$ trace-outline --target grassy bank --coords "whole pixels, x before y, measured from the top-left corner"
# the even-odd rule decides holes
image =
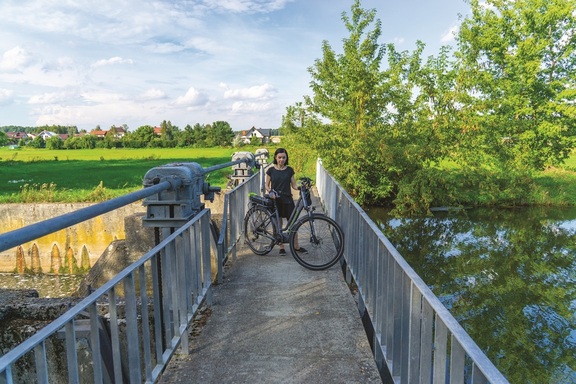
[[[45,202],[91,202],[102,201],[141,189],[146,172],[155,167],[176,162],[194,162],[200,164],[203,168],[232,161],[230,155],[239,150],[230,148],[213,148],[195,149],[187,148],[165,149],[135,149],[53,150],[23,148],[19,150],[11,150],[7,148],[0,148],[0,203]],[[231,167],[209,173],[206,180],[212,185],[224,187],[228,181],[226,176],[232,173]]]
[[[161,165],[177,162],[196,162],[204,168],[231,161],[232,153],[239,151],[248,151],[253,152],[258,148],[246,147],[241,149],[227,148],[120,149],[73,150],[52,150],[23,148],[19,150],[11,150],[3,146],[0,150],[0,203],[53,202],[97,202],[113,198],[142,188],[143,179],[147,171]],[[573,154],[562,168],[553,168],[537,173],[534,178],[534,187],[526,203],[531,205],[576,206],[576,154]],[[307,160],[295,156],[291,164],[295,169],[298,176],[303,175],[315,178],[315,160],[313,156]],[[207,181],[212,185],[225,187],[232,169],[225,168],[208,174]],[[272,146],[269,150],[271,154],[276,150]]]

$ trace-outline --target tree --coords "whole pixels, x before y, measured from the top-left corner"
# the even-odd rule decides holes
[[[30,141],[28,145],[33,148],[43,148],[45,145],[44,141],[41,136],[37,136],[31,141]]]
[[[5,132],[0,131],[0,146],[3,146],[7,144],[8,142],[8,137]]]
[[[161,139],[164,141],[163,146],[166,147],[175,147],[177,143],[178,128],[172,125],[170,121],[164,120],[161,124]]]
[[[47,139],[45,143],[47,149],[56,150],[62,149],[63,147],[63,141],[60,137],[56,135],[51,137]]]
[[[153,127],[149,125],[145,125],[137,128],[134,132],[130,134],[127,140],[131,144],[127,146],[138,148],[146,147],[150,143],[156,138]]]
[[[198,123],[196,123],[193,128],[193,132],[195,145],[200,147],[205,145],[206,143],[207,131],[206,126]]]
[[[309,71],[312,77],[311,86],[314,97],[304,97],[309,112],[319,115],[317,121],[328,120],[328,124],[317,125],[305,128],[301,133],[322,158],[326,166],[351,194],[361,203],[373,202],[389,196],[392,186],[389,179],[381,171],[381,149],[378,145],[385,120],[384,115],[388,101],[381,64],[386,48],[378,43],[378,39],[381,34],[381,21],[375,19],[375,10],[366,11],[360,7],[360,1],[356,0],[352,6],[350,17],[343,12],[342,19],[351,36],[344,39],[343,54],[337,54],[326,40],[322,44],[323,59],[317,59]],[[366,31],[370,26],[374,29]]]
[[[98,139],[95,135],[86,134],[80,138],[79,148],[82,149],[92,149],[96,148],[97,143]]]
[[[470,148],[469,154],[480,149],[495,163],[517,168],[539,169],[560,163],[569,155],[574,143],[572,137],[576,132],[576,53],[576,10],[574,0],[488,0],[481,3],[477,0],[470,0],[472,15],[463,22],[458,35],[458,47],[459,81],[465,88],[462,99],[465,139],[463,144]]]
[[[215,145],[222,146],[230,146],[234,137],[234,133],[229,123],[225,121],[217,121],[212,123],[211,128],[212,139]]]
[[[180,134],[178,138],[178,146],[181,147],[189,147],[195,144],[196,140],[193,129],[188,123],[184,128],[184,129]]]

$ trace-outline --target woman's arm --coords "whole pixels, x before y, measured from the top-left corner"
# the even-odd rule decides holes
[[[265,189],[268,194],[272,188],[271,178],[269,174],[266,174],[265,177]]]
[[[298,186],[295,180],[295,178],[293,175],[291,178],[291,187],[296,190],[298,190]]]

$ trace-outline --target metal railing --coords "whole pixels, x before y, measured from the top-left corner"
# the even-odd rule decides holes
[[[210,210],[204,209],[179,228],[160,228],[163,240],[143,256],[93,292],[61,316],[0,358],[0,383],[53,383],[57,382],[86,383],[156,382],[172,356],[179,347],[182,354],[188,354],[188,330],[203,301],[209,304],[213,277],[222,275],[222,267],[230,251],[235,255],[235,247],[242,232],[241,224],[248,204],[248,192],[260,190],[261,181],[259,173],[226,194],[222,227],[215,244]],[[86,220],[147,197],[180,187],[184,182],[171,176],[168,180],[121,197],[14,231],[0,235],[0,249],[7,249]]]
[[[263,182],[262,178],[263,172],[258,172],[234,189],[228,192],[224,197],[223,218],[217,243],[218,259],[218,282],[221,283],[223,276],[223,267],[226,261],[227,256],[231,254],[234,260],[236,259],[236,247],[240,239],[243,232],[243,220],[248,208],[249,192],[261,193]]]
[[[424,282],[409,265],[363,210],[326,171],[319,160],[317,164],[316,185],[326,213],[342,225],[347,241],[344,257],[348,284],[353,280],[358,287],[359,311],[372,332],[371,342],[377,365],[381,372],[387,372],[395,383],[508,383],[506,379],[480,349]]]
[[[0,381],[25,383],[32,382],[44,383],[67,382],[71,383],[90,382],[154,382],[180,344],[184,354],[188,351],[188,326],[202,301],[209,298],[211,277],[210,231],[200,229],[210,227],[210,210],[204,210],[189,222],[177,230],[137,261],[96,290],[60,317],[0,358]],[[100,324],[104,317],[109,326],[109,331]],[[59,350],[66,351],[61,356],[53,352]],[[112,358],[108,361],[104,358],[110,353]]]

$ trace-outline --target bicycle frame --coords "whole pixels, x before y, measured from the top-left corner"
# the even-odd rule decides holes
[[[313,211],[314,207],[310,205],[308,205],[306,200],[303,195],[305,193],[310,193],[310,189],[302,186],[299,192],[299,198],[295,204],[295,208],[287,221],[286,227],[282,227],[282,218],[279,217],[279,213],[278,208],[276,203],[276,199],[274,199],[274,216],[275,220],[276,220],[274,224],[277,230],[279,237],[282,242],[287,242],[288,239],[286,239],[284,234],[288,235],[292,232],[291,229],[299,218],[302,211],[306,210],[309,215]]]

